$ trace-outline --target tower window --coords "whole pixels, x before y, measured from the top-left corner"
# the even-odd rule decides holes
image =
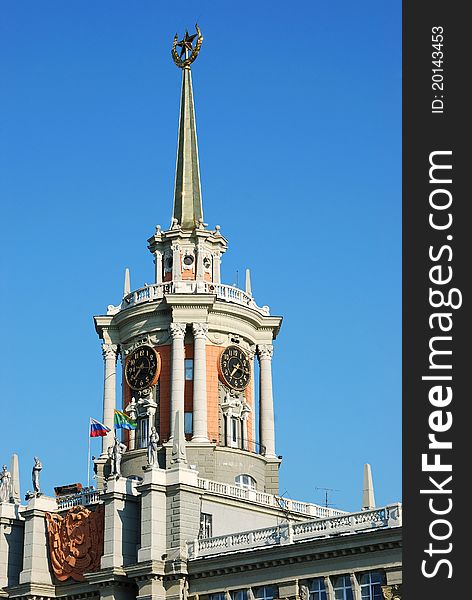
[[[212,537],[212,514],[205,513],[201,513],[200,518],[200,524],[199,539],[203,539]]]
[[[194,380],[193,379],[193,359],[185,359],[185,380],[190,381]]]
[[[190,434],[190,436],[193,432],[193,413],[191,412],[185,412],[184,415],[184,433],[186,434]]]
[[[247,474],[241,474],[235,477],[235,485],[244,489],[250,489],[255,490],[256,488],[256,482],[254,478]]]

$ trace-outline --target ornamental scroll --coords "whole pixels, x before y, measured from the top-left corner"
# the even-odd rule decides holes
[[[85,581],[84,573],[96,571],[100,568],[100,561],[103,551],[104,509],[103,505],[98,505],[94,512],[82,506],[77,506],[69,510],[64,517],[54,513],[46,513],[46,518],[51,564],[55,577],[60,581],[65,581],[70,578],[76,581]]]

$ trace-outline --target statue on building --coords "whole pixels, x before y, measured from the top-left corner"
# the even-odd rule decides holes
[[[148,446],[148,464],[152,467],[158,467],[158,448],[159,436],[155,427],[151,427],[151,432],[149,437]]]
[[[5,502],[10,502],[11,490],[11,474],[8,470],[6,465],[3,465],[3,469],[0,473],[0,503]]]
[[[34,457],[34,463],[32,471],[32,478],[33,490],[35,495],[39,495],[41,493],[40,486],[40,473],[42,469],[42,464],[38,457]]]
[[[114,445],[108,448],[108,454],[110,459],[111,469],[111,476],[121,477],[121,462],[122,456],[125,452],[127,448],[125,444],[119,441],[115,435]]]

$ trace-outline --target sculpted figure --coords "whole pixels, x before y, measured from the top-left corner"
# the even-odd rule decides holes
[[[158,448],[159,436],[157,432],[155,427],[153,426],[149,437],[148,448],[148,464],[151,466],[158,466]]]
[[[40,494],[40,473],[42,469],[42,465],[38,457],[34,457],[35,462],[33,466],[32,473],[32,477],[33,489],[35,494]]]
[[[11,480],[11,475],[8,470],[6,465],[3,465],[3,469],[0,473],[0,502],[10,502]]]
[[[108,453],[110,458],[111,466],[111,475],[119,477],[121,476],[121,460],[122,456],[126,450],[126,445],[119,441],[115,435],[115,440],[114,445],[108,448]]]

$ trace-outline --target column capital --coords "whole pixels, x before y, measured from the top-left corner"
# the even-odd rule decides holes
[[[194,336],[194,338],[199,339],[205,339],[208,331],[208,324],[204,323],[192,323],[192,328]]]
[[[186,327],[186,323],[171,323],[170,326],[170,330],[173,340],[179,339],[183,339],[185,337]]]
[[[257,346],[258,355],[259,359],[267,359],[271,360],[273,355],[273,345],[269,344],[263,344]]]
[[[117,359],[118,349],[118,345],[114,344],[103,343],[101,349],[102,347],[102,352],[104,360],[110,359],[112,358]]]

